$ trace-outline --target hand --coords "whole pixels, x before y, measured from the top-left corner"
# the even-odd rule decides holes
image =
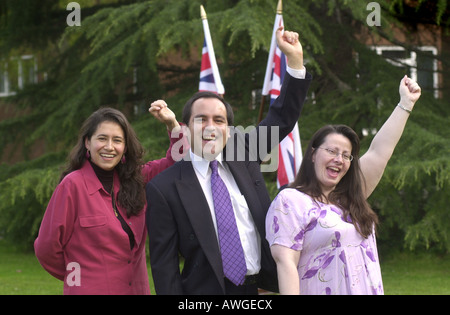
[[[284,31],[282,26],[278,28],[276,34],[277,42],[278,46],[282,52],[286,55],[289,67],[295,69],[303,69],[303,53],[302,46],[299,40],[299,34],[295,32],[289,31]]]
[[[400,103],[405,107],[411,110],[418,99],[420,98],[421,94],[421,89],[417,82],[416,82],[410,78],[405,75],[403,79],[401,80],[399,89],[400,99]]]
[[[151,107],[149,108],[149,112],[158,120],[166,125],[169,131],[172,131],[174,128],[179,127],[179,124],[173,111],[169,109],[167,104],[165,101],[161,100],[157,100],[151,104]]]

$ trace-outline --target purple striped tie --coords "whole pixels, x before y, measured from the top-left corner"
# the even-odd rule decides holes
[[[218,161],[215,160],[209,163],[212,170],[211,181],[211,185],[215,212],[218,232],[219,242],[222,258],[224,274],[230,281],[236,285],[240,285],[244,283],[245,277],[247,270],[244,254],[231,202],[230,195],[224,183],[218,173]]]

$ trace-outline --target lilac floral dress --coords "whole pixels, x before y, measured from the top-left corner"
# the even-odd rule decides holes
[[[333,294],[362,294],[367,295],[383,294],[383,288],[376,244],[375,235],[370,235],[368,239],[363,238],[356,230],[353,224],[345,222],[342,218],[343,212],[339,207],[314,201],[311,197],[294,189],[287,188],[281,191],[272,203],[269,209],[266,220],[266,236],[270,245],[278,244],[301,252],[299,263],[297,267],[300,280],[300,294],[328,295]]]

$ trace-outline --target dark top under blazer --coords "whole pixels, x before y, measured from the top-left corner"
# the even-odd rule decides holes
[[[147,223],[152,274],[157,294],[226,294],[220,251],[209,207],[192,165],[191,161],[181,160],[160,174],[147,184],[146,189],[148,203],[147,214]],[[261,238],[261,267],[259,288],[277,292],[277,284],[276,265],[271,255],[269,245],[265,238],[265,217],[271,202],[260,168],[261,159],[250,158],[245,161],[227,158],[224,149],[224,158],[242,194],[245,198]],[[280,96],[270,108],[266,118],[252,131],[258,134],[261,126],[279,126],[279,142],[291,132],[300,115],[312,77],[308,72],[305,79],[296,79],[286,73]],[[227,142],[236,145],[242,141],[246,141],[253,136],[235,131],[232,135],[235,141]],[[180,254],[184,259],[184,266],[180,275]]]

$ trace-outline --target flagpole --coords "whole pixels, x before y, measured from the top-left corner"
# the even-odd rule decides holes
[[[278,28],[277,22],[278,18],[282,15],[282,0],[279,0],[277,5],[275,22],[271,42],[265,76],[262,92],[261,100],[258,118],[258,123],[261,122],[263,116],[265,104],[265,99],[267,94],[268,95],[269,94],[267,90],[267,82],[269,82],[272,69],[273,60],[274,56],[274,48],[276,44],[276,37],[275,33]]]
[[[265,100],[265,96],[263,95],[261,95],[261,100],[259,112],[258,119],[258,124],[262,121],[263,111],[264,113]]]
[[[201,4],[200,9],[201,17],[203,25],[205,35],[205,39],[207,43],[209,56],[210,56],[211,66],[213,70],[213,74],[215,82],[217,89],[217,93],[221,96],[223,96],[225,92],[224,89],[219,73],[212,42],[211,35],[209,30],[209,26],[205,9],[204,8]]]
[[[200,7],[201,19],[203,20],[207,19],[206,11],[205,10],[202,4]]]
[[[263,97],[261,101],[260,115],[259,119],[262,119],[263,108],[266,101],[264,97],[268,95],[271,103],[273,99],[280,95],[282,87],[284,76],[287,70],[287,59],[283,52],[278,48],[276,37],[277,30],[284,25],[282,10],[282,1],[279,0],[272,34],[272,38],[264,81],[261,93]],[[302,158],[301,153],[300,136],[297,122],[293,127],[292,131],[278,144],[278,150],[277,188],[281,188],[293,181],[294,181]]]

